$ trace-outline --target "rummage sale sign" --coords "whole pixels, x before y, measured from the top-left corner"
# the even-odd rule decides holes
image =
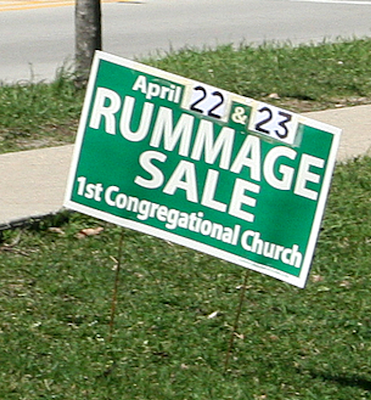
[[[65,200],[66,207],[104,220],[186,246],[282,280],[299,287],[304,287],[308,276],[333,171],[340,135],[339,129],[319,123],[283,109],[231,93],[227,91],[101,52],[97,52],[93,64],[75,147]]]

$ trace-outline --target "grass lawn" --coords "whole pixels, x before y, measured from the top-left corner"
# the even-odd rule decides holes
[[[1,232],[0,248],[0,398],[6,400],[62,399],[75,400],[215,400],[342,400],[371,398],[371,302],[368,296],[371,277],[371,159],[366,157],[337,166],[308,286],[303,290],[253,272],[248,272],[247,291],[228,371],[224,371],[224,363],[245,273],[244,269],[197,252],[81,215],[64,213],[24,228]],[[237,50],[229,46],[207,51],[185,50],[158,60],[146,60],[152,65],[297,111],[319,109],[330,106],[368,103],[371,98],[371,40],[361,40],[352,42],[296,47],[267,45],[259,48],[242,47]],[[68,79],[62,78],[51,84],[37,84],[0,87],[0,152],[72,142],[83,95]],[[122,237],[122,259],[114,330],[111,338],[109,324],[120,237]]]

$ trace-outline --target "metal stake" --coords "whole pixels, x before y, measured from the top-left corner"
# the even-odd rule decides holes
[[[240,298],[232,331],[229,343],[229,345],[224,365],[224,373],[226,373],[228,369],[229,365],[230,358],[232,351],[233,348],[235,335],[238,327],[240,317],[242,310],[243,303],[245,299],[246,288],[247,284],[248,274],[249,270],[246,270],[243,284],[241,288]]]
[[[114,287],[111,306],[111,311],[109,328],[109,333],[108,342],[111,342],[114,328],[114,324],[115,316],[117,301],[117,296],[119,281],[119,275],[121,267],[122,252],[123,242],[124,231],[121,227],[121,232],[119,241],[118,250],[118,256],[116,268]]]

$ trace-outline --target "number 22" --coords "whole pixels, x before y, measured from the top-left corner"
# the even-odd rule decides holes
[[[212,97],[217,97],[220,99],[208,110],[207,110],[202,109],[200,103],[207,99],[208,94],[206,90],[203,86],[198,86],[194,88],[195,89],[193,90],[202,92],[201,97],[200,97],[190,105],[190,109],[194,111],[199,112],[203,114],[206,111],[208,116],[220,119],[221,115],[217,114],[216,111],[219,107],[223,105],[224,101],[224,97],[222,93],[216,90],[211,93]]]

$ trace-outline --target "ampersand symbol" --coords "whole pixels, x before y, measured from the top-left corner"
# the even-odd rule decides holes
[[[247,115],[245,115],[245,110],[243,107],[239,106],[237,107],[236,107],[232,116],[231,117],[232,121],[236,123],[245,125],[246,123]]]

